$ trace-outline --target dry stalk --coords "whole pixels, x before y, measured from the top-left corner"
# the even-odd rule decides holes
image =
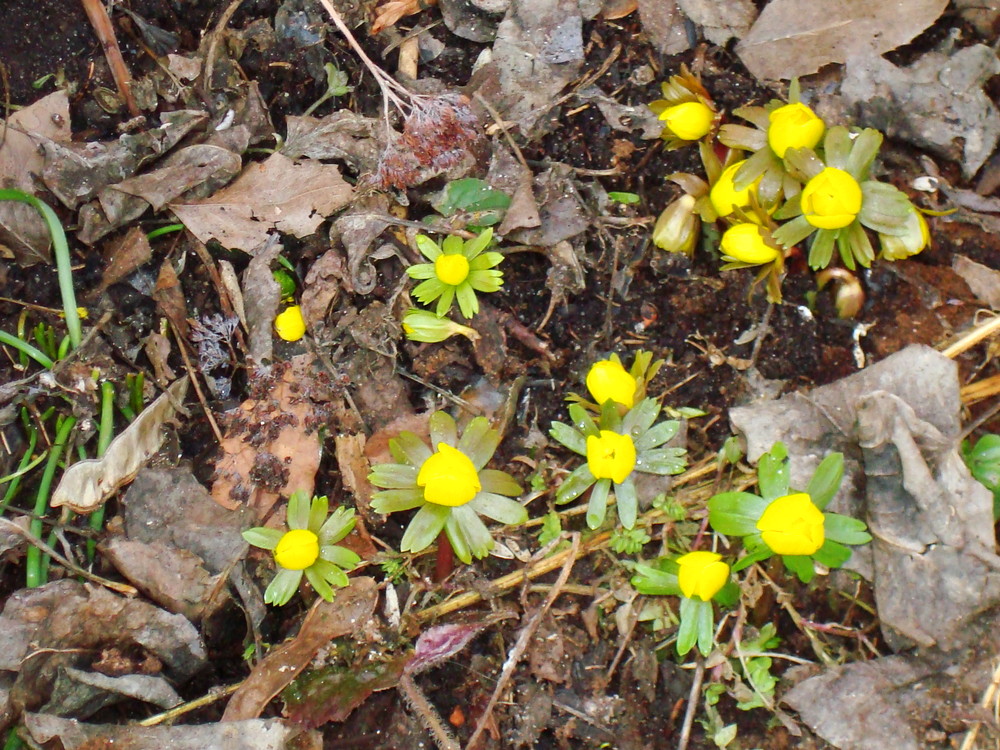
[[[132,117],[140,116],[141,112],[136,103],[131,91],[132,77],[123,59],[113,26],[106,9],[101,0],[82,0],[85,11],[98,39],[101,43],[116,85]]]

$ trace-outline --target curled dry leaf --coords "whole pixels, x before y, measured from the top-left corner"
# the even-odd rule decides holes
[[[149,406],[120,434],[113,440],[104,456],[99,459],[88,459],[72,465],[63,475],[51,498],[51,506],[56,507],[65,506],[78,513],[86,514],[95,511],[120,487],[132,479],[144,463],[159,449],[163,439],[162,427],[176,415],[186,395],[189,381],[186,375],[176,382]]]
[[[317,600],[306,617],[297,635],[270,651],[230,699],[222,718],[224,722],[256,718],[273,698],[306,668],[321,648],[329,644],[331,639],[353,634],[359,634],[364,624],[372,617],[378,598],[378,592],[375,580],[367,576],[353,579],[348,587],[337,591],[334,601]]]
[[[437,4],[437,0],[388,0],[377,9],[377,15],[370,32],[373,35],[396,24],[401,19],[406,16],[418,13],[426,8]]]

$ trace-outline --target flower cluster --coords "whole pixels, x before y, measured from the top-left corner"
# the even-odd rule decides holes
[[[512,498],[521,494],[521,486],[506,472],[485,468],[498,446],[499,434],[483,416],[470,421],[460,437],[455,420],[445,412],[437,411],[429,419],[430,447],[414,433],[405,431],[390,441],[389,446],[395,463],[375,465],[368,480],[383,490],[374,494],[371,507],[377,512],[386,514],[417,509],[403,536],[400,547],[402,552],[419,552],[432,544],[441,532],[445,533],[457,557],[468,564],[473,557],[484,558],[494,546],[494,539],[479,515],[507,525],[521,525],[527,520],[527,510]]]
[[[847,270],[870,266],[877,256],[870,231],[878,240],[881,259],[898,260],[921,252],[931,242],[926,220],[905,194],[891,185],[872,179],[869,172],[882,142],[882,134],[873,129],[851,130],[842,126],[830,127],[801,100],[797,81],[793,81],[787,102],[774,101],[764,107],[742,107],[733,113],[752,125],[727,123],[718,128],[717,140],[729,150],[722,162],[716,154],[712,134],[716,116],[680,109],[682,101],[707,107],[711,104],[696,80],[685,71],[687,78],[675,76],[664,88],[665,98],[649,105],[666,123],[663,136],[676,146],[698,141],[707,180],[685,172],[668,176],[685,192],[662,212],[653,230],[653,242],[665,251],[692,254],[703,223],[725,222],[721,243],[723,270],[760,266],[757,282],[767,279],[768,298],[775,302],[781,299],[780,282],[785,270],[785,259],[801,243],[808,241],[808,265],[815,271],[834,263],[834,252]]]
[[[638,500],[634,473],[669,475],[680,473],[686,467],[683,448],[664,446],[678,433],[679,423],[675,420],[656,421],[662,409],[655,399],[644,397],[646,384],[661,363],[650,364],[651,355],[640,351],[631,372],[627,372],[616,355],[595,363],[588,372],[586,384],[596,403],[586,402],[578,397],[568,408],[572,425],[554,421],[549,434],[557,441],[586,460],[563,481],[556,492],[556,504],[567,503],[589,492],[586,521],[592,530],[604,523],[609,496],[613,493],[616,500],[619,521],[627,530],[634,527],[638,513]],[[587,408],[596,411],[596,419]]]
[[[333,587],[344,587],[349,584],[345,571],[352,569],[360,562],[359,556],[352,551],[337,545],[355,526],[354,509],[337,508],[328,518],[328,500],[325,496],[308,499],[308,494],[298,490],[289,497],[286,519],[288,531],[262,527],[251,528],[243,532],[244,539],[251,545],[272,551],[278,571],[265,590],[264,601],[277,607],[287,603],[297,590],[304,575],[318,595],[330,602],[334,597]]]

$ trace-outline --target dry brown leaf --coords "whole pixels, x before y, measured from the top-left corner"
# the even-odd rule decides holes
[[[99,285],[96,290],[88,295],[87,299],[96,299],[111,285],[120,281],[150,260],[152,256],[152,249],[144,229],[137,225],[128,230],[124,238],[114,240],[108,243],[103,253],[108,262]]]
[[[91,513],[99,507],[121,486],[131,480],[149,457],[159,449],[163,439],[162,426],[173,417],[187,394],[188,380],[186,376],[174,383],[148,407],[121,433],[113,440],[102,458],[85,460],[75,463],[65,471],[51,498],[52,507],[65,506],[78,513]]]
[[[167,318],[174,329],[182,338],[188,338],[189,332],[188,316],[184,292],[170,259],[166,258],[161,265],[155,287],[151,296],[156,301],[159,311]]]
[[[426,8],[437,4],[437,0],[389,0],[377,9],[377,15],[370,32],[373,35],[396,24],[403,17],[421,12]]]
[[[311,331],[319,331],[324,328],[327,314],[339,298],[342,284],[350,286],[347,266],[341,248],[331,247],[311,266],[305,278],[301,301],[301,308],[303,317]]]
[[[349,203],[353,194],[353,188],[342,178],[338,167],[311,160],[296,162],[277,152],[263,162],[250,164],[235,182],[208,198],[192,203],[170,203],[170,209],[202,243],[214,239],[227,248],[249,251],[265,242],[270,231],[275,230],[301,238],[312,234],[324,219]]]
[[[663,55],[673,55],[688,50],[691,46],[685,26],[685,19],[678,6],[676,0],[638,0],[639,15],[644,31],[654,46]]]
[[[333,603],[318,599],[306,617],[297,635],[269,652],[231,698],[222,717],[224,722],[257,718],[273,697],[286,687],[309,664],[320,649],[328,644],[331,639],[351,634],[359,634],[363,625],[371,618],[378,600],[378,591],[374,579],[367,577],[353,578],[349,587],[337,591]]]
[[[41,173],[44,163],[35,141],[29,134],[35,134],[56,141],[69,141],[71,137],[68,100],[64,91],[60,90],[39,100],[22,110],[11,115],[6,128],[0,120],[0,188],[11,188],[34,192],[31,175]],[[49,234],[38,212],[27,204],[3,200],[0,204],[0,244],[10,248],[20,265],[51,261]]]
[[[744,37],[757,16],[756,8],[752,0],[677,0],[678,6],[691,22],[701,27],[704,37],[713,43],[722,46],[734,37],[740,39]]]
[[[638,8],[638,0],[604,0],[600,14],[601,17],[608,20],[616,20],[628,16]]]
[[[223,454],[216,466],[216,478],[211,490],[213,499],[225,508],[235,509],[248,504],[263,517],[280,497],[301,489],[311,496],[321,456],[321,444],[316,430],[323,422],[308,394],[313,375],[310,366],[313,360],[312,355],[298,355],[287,363],[274,364],[270,373],[252,376],[251,392],[255,395],[241,404],[238,414],[231,419],[221,446]]]
[[[875,2],[868,0],[831,0],[822,4],[811,0],[773,0],[764,9],[746,36],[736,47],[736,51],[749,70],[759,79],[788,79],[813,73],[826,64],[844,62],[851,58],[873,54],[880,55],[910,41],[934,22],[945,9],[948,0],[910,0],[904,7],[897,3]]]

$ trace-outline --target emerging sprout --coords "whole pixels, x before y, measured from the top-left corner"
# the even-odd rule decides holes
[[[299,305],[293,305],[288,307],[275,318],[274,324],[275,330],[280,338],[286,341],[292,342],[300,340],[304,336],[306,329],[306,325]]]
[[[634,527],[638,512],[638,502],[633,473],[638,472],[662,475],[678,474],[685,469],[684,449],[661,447],[678,432],[679,424],[675,419],[654,425],[661,408],[654,399],[646,398],[622,417],[615,402],[609,399],[604,402],[598,423],[580,404],[569,405],[569,413],[574,426],[554,421],[549,434],[564,446],[586,458],[586,462],[571,473],[562,483],[556,493],[556,504],[568,503],[590,489],[586,522],[591,529],[597,529],[605,519],[608,498],[613,488],[617,503],[619,520],[627,530]]]
[[[355,526],[354,509],[337,508],[328,518],[328,500],[325,496],[308,499],[307,492],[295,491],[289,499],[287,510],[287,532],[260,526],[243,531],[243,538],[251,545],[272,551],[279,570],[264,592],[264,602],[276,606],[282,606],[288,602],[298,588],[304,575],[318,595],[329,602],[334,598],[333,587],[345,587],[349,583],[345,570],[350,570],[358,564],[360,557],[352,551],[337,545]]]
[[[419,342],[434,343],[441,342],[455,335],[463,335],[471,341],[477,341],[480,337],[478,332],[471,328],[460,324],[445,317],[440,317],[431,312],[411,307],[404,315],[402,322],[402,327],[408,339]]]
[[[444,531],[457,557],[466,563],[486,556],[495,544],[492,535],[478,515],[509,525],[519,525],[527,520],[527,512],[521,504],[509,498],[522,493],[519,484],[506,472],[484,468],[492,456],[499,441],[499,434],[484,417],[473,418],[460,438],[454,418],[439,410],[430,416],[430,437],[433,448],[428,446],[414,433],[405,431],[389,442],[389,446],[396,463],[376,465],[369,476],[369,482],[383,490],[374,495],[371,506],[377,512],[385,514],[418,508],[403,536],[400,547],[403,552],[419,552],[427,547]]]
[[[459,236],[450,235],[439,245],[427,236],[418,234],[416,241],[418,249],[431,262],[413,265],[406,270],[411,278],[424,280],[413,291],[413,295],[425,306],[437,299],[436,313],[443,317],[449,310],[453,301],[457,298],[459,308],[465,318],[470,319],[479,311],[479,305],[476,292],[496,292],[503,283],[503,273],[493,268],[503,261],[503,254],[494,251],[484,252],[492,240],[492,228],[487,228],[475,238],[464,241]]]

